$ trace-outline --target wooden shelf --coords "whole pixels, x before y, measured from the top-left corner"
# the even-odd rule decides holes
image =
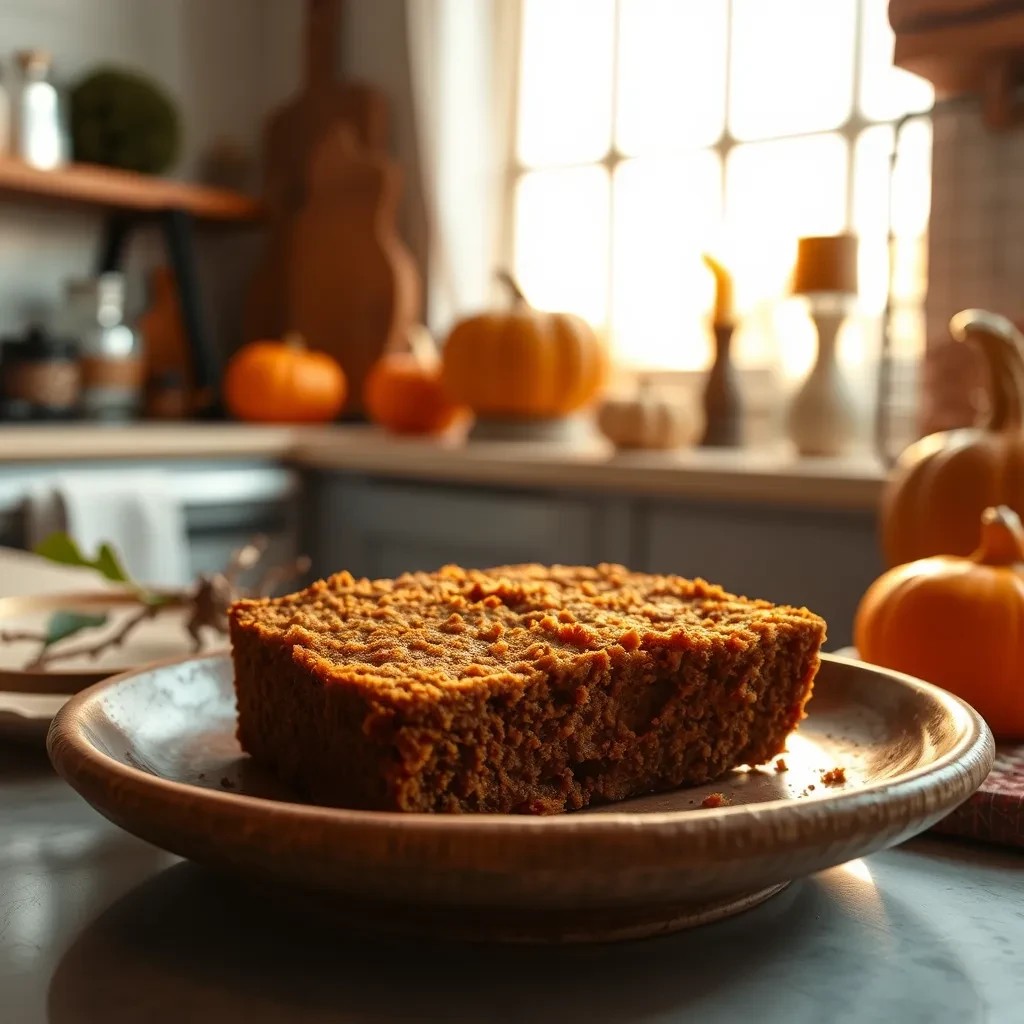
[[[41,170],[9,157],[0,157],[0,196],[32,198],[113,209],[139,211],[182,210],[200,219],[212,221],[251,222],[262,218],[262,207],[258,200],[232,191],[88,164],[73,164],[54,170]]]

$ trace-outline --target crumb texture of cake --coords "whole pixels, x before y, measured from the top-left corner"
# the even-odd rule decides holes
[[[520,565],[477,571],[448,566],[435,573],[411,573],[392,580],[357,579],[343,572],[283,598],[239,601],[230,612],[239,740],[244,750],[310,800],[351,808],[427,812],[553,813],[715,779],[734,766],[765,763],[783,751],[786,738],[802,718],[817,669],[826,623],[808,610],[739,598],[699,579],[636,573],[614,564],[591,567]]]

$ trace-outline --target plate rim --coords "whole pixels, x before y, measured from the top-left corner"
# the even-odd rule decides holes
[[[716,808],[644,812],[620,810],[591,814],[567,813],[542,816],[488,813],[446,814],[352,809],[297,802],[205,787],[156,775],[106,754],[87,739],[83,717],[86,707],[103,693],[133,678],[193,662],[230,661],[230,652],[220,651],[154,662],[111,676],[73,695],[54,716],[45,741],[52,765],[66,782],[85,796],[76,782],[83,777],[118,782],[112,791],[140,793],[156,807],[156,798],[178,802],[186,798],[218,813],[267,816],[339,830],[415,831],[426,839],[463,831],[494,838],[513,833],[519,841],[532,834],[537,836],[620,833],[628,827],[673,838],[715,838],[702,854],[713,848],[727,850],[734,834],[751,828],[763,818],[809,828],[827,816],[833,840],[863,830],[863,815],[885,793],[886,823],[936,817],[958,805],[979,787],[991,768],[996,744],[989,728],[979,714],[964,700],[924,680],[848,657],[822,653],[822,661],[852,665],[883,676],[931,699],[957,720],[959,727],[951,748],[930,763],[851,790],[833,789],[805,801],[787,798]],[[905,807],[905,814],[895,814],[895,807]]]

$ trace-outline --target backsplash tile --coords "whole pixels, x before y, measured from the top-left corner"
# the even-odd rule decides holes
[[[928,349],[923,375],[924,393],[921,411],[921,430],[926,431],[971,423],[976,416],[984,378],[979,359],[949,340],[948,323],[952,314],[969,307],[985,308],[1024,321],[1024,129],[995,133],[984,126],[976,101],[960,101],[937,105],[933,115],[932,207],[929,228],[929,282],[926,306]]]

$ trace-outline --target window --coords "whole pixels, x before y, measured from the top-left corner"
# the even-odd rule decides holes
[[[527,295],[540,307],[570,309],[607,328],[619,362],[640,369],[701,370],[708,364],[713,283],[699,256],[704,250],[718,254],[734,273],[742,324],[736,340],[737,357],[746,366],[776,365],[793,375],[803,372],[813,355],[813,330],[799,303],[783,301],[799,235],[855,231],[860,237],[860,307],[840,341],[847,364],[867,366],[874,356],[888,288],[889,171],[896,123],[905,113],[929,108],[933,98],[927,82],[891,67],[893,41],[883,0],[522,0],[516,137],[511,176],[511,261]],[[894,339],[898,354],[916,355],[923,348],[923,306],[930,170],[930,124],[921,118],[903,126],[893,188]]]

